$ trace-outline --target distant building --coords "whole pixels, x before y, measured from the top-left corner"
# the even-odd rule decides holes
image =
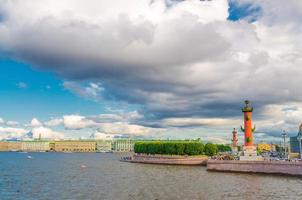
[[[6,141],[0,141],[0,151],[8,151],[8,142]]]
[[[55,151],[55,142],[50,142],[49,145],[49,150],[51,151]]]
[[[66,152],[129,152],[134,151],[134,145],[135,141],[128,139],[116,139],[112,140],[66,140],[54,141],[36,140],[14,141],[0,141],[0,151],[16,151],[37,152],[47,151]]]
[[[295,137],[290,137],[290,149],[291,153],[298,153],[300,152],[299,141],[297,140],[297,136],[293,136]]]
[[[128,139],[116,139],[118,140],[113,140],[112,149],[115,152],[130,152],[134,150],[134,143],[136,143],[132,140]]]
[[[264,143],[261,143],[257,144],[257,149],[261,151],[268,151],[266,152],[272,151],[272,145],[270,144]]]
[[[302,123],[299,128],[299,131],[297,135],[298,136],[290,137],[290,149],[291,153],[300,153],[300,148],[299,144],[300,145],[298,140],[297,138],[302,135]]]
[[[49,151],[50,150],[49,141],[43,141],[37,140],[35,141],[22,141],[21,144],[21,151],[34,152]]]
[[[55,141],[54,150],[57,152],[95,152],[96,150],[96,141],[80,140],[64,140],[60,141]]]
[[[12,141],[8,142],[8,151],[21,151],[21,142],[17,141]]]
[[[276,150],[276,145],[275,144],[271,144],[271,151],[275,152]]]
[[[97,140],[96,143],[96,151],[99,152],[109,152],[113,151],[112,148],[112,142],[114,141],[110,140]]]

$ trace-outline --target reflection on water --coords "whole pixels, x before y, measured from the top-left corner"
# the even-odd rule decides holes
[[[28,159],[26,154],[14,153],[0,153],[0,200],[13,199],[87,199],[138,200],[146,199],[149,200],[200,199],[208,199],[212,200],[229,199],[302,199],[302,179],[294,177],[230,173],[207,172],[205,167],[146,165],[148,164],[138,164],[119,162],[120,154],[75,153],[71,154],[49,153],[28,153],[33,159]]]

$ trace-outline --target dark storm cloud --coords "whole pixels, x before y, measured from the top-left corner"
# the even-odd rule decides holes
[[[302,58],[301,22],[295,19],[301,17],[295,8],[293,21],[287,7],[302,6],[290,0],[284,9],[281,3],[274,5],[260,1],[251,2],[247,0],[243,2],[235,1],[239,6],[245,2],[254,7],[261,7],[263,15],[257,17],[257,23],[251,23],[247,16],[236,22],[227,20],[229,6],[227,0],[199,1],[130,0],[125,6],[125,1],[92,1],[88,4],[81,0],[74,3],[68,0],[60,1],[45,1],[49,6],[32,1],[15,1],[11,3],[0,1],[6,16],[5,21],[0,24],[0,47],[2,51],[9,52],[9,56],[31,64],[36,68],[54,72],[64,79],[71,82],[90,81],[100,83],[105,90],[101,92],[103,98],[135,104],[139,104],[142,108],[141,112],[150,120],[178,117],[204,117],[227,118],[238,117],[242,114],[240,110],[245,99],[251,100],[256,108],[255,113],[261,119],[261,112],[268,104],[283,104],[302,100],[301,71]],[[283,17],[280,24],[273,17]],[[23,8],[32,8],[31,15]],[[150,126],[161,126],[156,123],[150,123]],[[77,90],[74,85],[68,89]],[[284,21],[291,22],[284,26]],[[278,8],[279,12],[275,12],[274,8]],[[117,3],[122,6],[116,7]]]

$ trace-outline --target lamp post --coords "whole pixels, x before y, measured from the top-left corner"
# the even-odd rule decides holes
[[[287,132],[286,134],[285,130],[283,130],[282,134],[281,134],[283,138],[284,146],[284,157],[287,158],[286,147],[286,142]]]
[[[300,159],[302,159],[302,146],[301,142],[302,138],[302,135],[299,135],[298,134],[297,139],[299,143],[300,153]]]

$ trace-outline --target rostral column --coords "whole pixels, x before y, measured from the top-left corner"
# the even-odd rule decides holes
[[[244,133],[244,146],[247,147],[252,147],[253,145],[253,133],[255,130],[255,126],[253,129],[252,126],[252,117],[253,107],[250,106],[250,103],[247,99],[245,102],[245,107],[242,108],[242,112],[244,113],[244,127],[243,129],[241,125],[241,129]]]
[[[232,145],[233,148],[237,148],[237,140],[238,142],[237,136],[237,132],[235,128],[234,129],[232,133],[233,134]]]

